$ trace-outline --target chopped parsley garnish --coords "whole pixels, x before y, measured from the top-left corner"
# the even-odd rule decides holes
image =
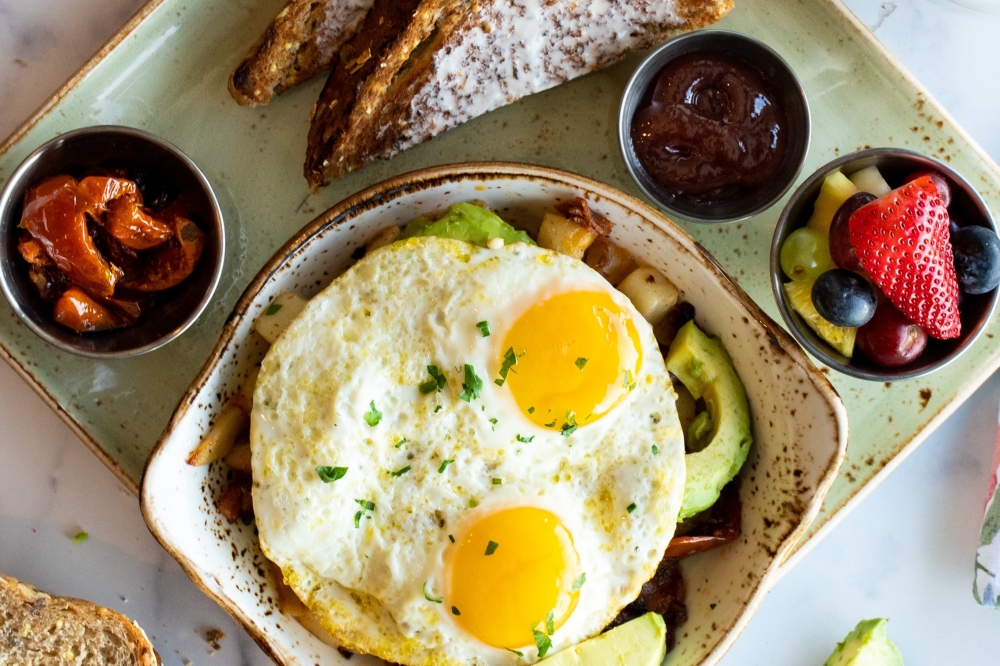
[[[496,542],[489,540],[485,552],[485,556],[490,556],[495,553],[499,546],[500,545]]]
[[[565,437],[569,437],[577,430],[578,426],[575,418],[575,414],[571,412],[567,412],[567,421],[561,426],[561,435]]]
[[[437,405],[434,411],[434,413],[438,413],[442,408],[442,405]]]
[[[462,385],[463,391],[459,394],[459,398],[467,402],[469,402],[480,397],[480,392],[483,385],[482,381],[476,374],[473,366],[469,364],[465,364],[464,368],[465,380]]]
[[[85,531],[80,531],[73,537],[72,542],[73,544],[77,544],[81,543],[85,541],[89,538],[89,534]]]
[[[623,387],[630,391],[636,389],[636,384],[633,379],[632,374],[629,370],[624,370],[624,376]]]
[[[459,610],[456,606],[452,606],[451,610],[453,614],[453,615],[457,616],[461,615],[460,611]]]
[[[528,408],[527,412],[530,414],[534,413],[536,407],[532,406]]]
[[[448,537],[451,542],[451,543],[455,543],[455,539],[454,539],[453,535],[449,534]]]
[[[376,407],[374,401],[370,401],[370,410],[364,414],[364,421],[371,427],[376,426],[381,420],[382,414]]]
[[[360,524],[360,520],[363,514],[363,512],[358,510],[355,514],[354,519],[354,524],[355,528],[359,528]]]
[[[498,419],[496,418],[490,418],[489,420],[494,426],[498,421]]]
[[[338,480],[344,477],[348,470],[348,467],[339,467],[322,466],[314,468],[316,471],[320,479],[325,483],[330,483]]]
[[[545,621],[546,629],[546,633],[550,636],[554,634],[554,610],[551,610],[547,613]]]
[[[549,423],[545,424],[545,427],[549,427],[550,428],[555,427],[556,423],[556,421],[554,418],[553,421]]]
[[[502,478],[494,477],[491,479],[492,485],[502,485]]]
[[[575,362],[575,364],[578,368],[578,369],[582,370],[587,363],[589,359],[582,357],[578,357]]]
[[[534,437],[533,435],[528,437],[525,437],[519,434],[516,435],[516,439],[518,442],[525,443],[529,443],[533,441]]]
[[[395,471],[387,471],[388,474],[393,477],[399,477],[407,473],[411,470],[411,466],[408,465]]]
[[[502,386],[506,380],[509,372],[513,366],[517,364],[517,358],[511,346],[505,353],[499,372],[500,378],[494,381],[498,386]]]
[[[376,508],[374,503],[368,500],[364,499],[356,499],[355,501],[365,510],[372,511]]]
[[[442,461],[442,462],[438,469],[438,473],[443,473],[447,469],[448,465],[454,463],[454,459],[447,459]]]
[[[445,375],[441,372],[437,366],[431,365],[425,366],[432,379],[419,385],[420,392],[424,395],[437,391],[441,391],[446,384],[447,379]]]
[[[580,590],[586,581],[586,573],[582,573],[574,582],[570,590],[573,592]]]
[[[471,498],[468,503],[468,504],[470,508],[474,508],[478,506],[478,502],[475,498]]]
[[[439,604],[443,603],[443,597],[438,597],[436,598],[430,595],[427,590],[427,581],[425,581],[423,585],[423,594],[425,599],[433,603],[437,603]]]
[[[490,337],[490,329],[489,325],[487,321],[479,321],[476,325],[481,333],[482,337]]]
[[[272,316],[282,309],[283,305],[282,304],[272,303],[267,309],[265,313],[266,316]]]
[[[540,658],[544,657],[552,646],[551,639],[544,633],[532,627],[532,632],[538,652],[538,657]]]
[[[657,445],[653,444],[651,448],[653,455],[658,455],[659,451]]]
[[[394,448],[399,449],[403,444],[407,443],[408,440],[406,438],[402,438],[401,440],[397,442],[394,446]]]
[[[630,514],[636,510],[637,506],[633,501],[627,508],[627,512]]]
[[[518,656],[523,658],[524,656],[525,655],[521,652],[510,648],[503,648],[506,650],[517,655]]]
[[[718,604],[713,603],[711,604],[710,605],[710,609],[713,610],[714,610],[717,605]]]

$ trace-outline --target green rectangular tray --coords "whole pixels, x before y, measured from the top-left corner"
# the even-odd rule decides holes
[[[0,306],[0,353],[131,490],[136,490],[147,457],[179,399],[209,353],[227,314],[256,271],[291,234],[345,196],[390,176],[429,165],[472,160],[526,161],[575,171],[641,196],[626,172],[617,148],[616,123],[619,97],[640,56],[485,115],[387,161],[372,164],[311,195],[301,174],[310,109],[323,84],[319,79],[255,109],[240,107],[230,98],[226,86],[228,75],[280,7],[284,0],[153,0],[31,119],[0,147],[0,186],[32,149],[61,132],[87,125],[120,124],[146,129],[177,145],[201,166],[215,189],[226,219],[227,253],[223,278],[209,309],[187,333],[163,349],[132,359],[96,361],[58,352],[22,326],[4,301]],[[809,97],[813,122],[812,144],[801,179],[835,156],[870,146],[906,146],[945,160],[978,188],[991,208],[1000,209],[1000,170],[839,0],[737,0],[737,7],[717,27],[751,34],[773,47],[794,67]],[[869,383],[830,373],[848,408],[852,427],[848,457],[809,536],[832,525],[834,517],[881,479],[984,381],[1000,363],[997,320],[993,320],[982,339],[952,365],[926,378],[893,384]],[[775,319],[779,319],[768,282],[768,247],[782,203],[744,223],[716,226],[682,225],[711,252],[749,294]]]

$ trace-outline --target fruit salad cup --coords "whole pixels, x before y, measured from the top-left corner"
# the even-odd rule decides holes
[[[784,319],[795,339],[822,362],[848,375],[868,380],[891,381],[924,375],[952,361],[978,337],[995,308],[1000,278],[1000,240],[988,208],[967,181],[941,162],[912,151],[880,147],[844,156],[819,169],[795,191],[779,220],[771,247],[772,289]]]

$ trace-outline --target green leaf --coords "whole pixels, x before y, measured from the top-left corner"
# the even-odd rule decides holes
[[[492,485],[502,485],[502,479],[500,478],[494,477],[491,479]]]
[[[371,511],[375,510],[376,507],[374,503],[368,500],[364,499],[356,499],[355,501],[365,510]]]
[[[627,512],[630,514],[636,510],[637,509],[637,505],[633,502],[627,508]]]
[[[479,398],[483,385],[482,381],[476,374],[473,366],[469,364],[465,364],[464,368],[465,380],[462,385],[463,391],[459,394],[459,398],[467,402],[470,402],[475,399]]]
[[[446,384],[447,380],[446,375],[440,371],[438,367],[433,365],[428,365],[426,368],[432,379],[424,383],[419,386],[420,392],[425,395],[437,390],[438,391],[442,390]]]
[[[491,332],[490,331],[489,325],[487,321],[479,321],[476,325],[481,333],[482,337],[489,337]]]
[[[552,646],[551,639],[544,633],[537,630],[534,626],[531,629],[538,652],[538,657],[541,658],[545,656]]]
[[[78,544],[83,542],[89,539],[89,534],[85,531],[80,531],[73,537],[72,542],[74,544]]]
[[[387,471],[388,474],[393,477],[399,477],[406,474],[411,470],[411,466],[408,465],[395,471]]]
[[[403,438],[394,445],[394,448],[399,449],[403,444],[407,443],[408,440],[405,438]]]
[[[587,363],[589,359],[582,357],[578,357],[575,362],[575,364],[578,368],[578,369],[582,370]]]
[[[454,463],[454,459],[445,459],[441,464],[438,469],[438,473],[443,473],[450,464]]]
[[[443,597],[438,597],[436,598],[430,595],[427,590],[427,581],[425,581],[423,585],[423,594],[425,599],[431,602],[440,604],[443,603]]]
[[[468,503],[469,508],[474,508],[478,506],[479,502],[475,498],[471,498]]]
[[[355,514],[354,519],[354,524],[355,528],[359,528],[360,524],[360,520],[363,514],[363,512],[358,510]]]
[[[523,658],[524,656],[525,655],[521,652],[510,648],[503,648],[506,650],[517,655],[518,656]]]
[[[348,467],[340,467],[321,466],[314,468],[321,480],[325,483],[330,483],[338,480],[344,477],[348,471]]]
[[[516,436],[516,440],[523,443],[529,443],[533,441],[534,437],[535,436],[524,437],[519,434],[517,435]]]
[[[506,380],[509,372],[513,366],[517,364],[517,357],[514,352],[512,347],[505,352],[501,367],[499,371],[500,379],[494,381],[498,386],[502,386]]]
[[[658,455],[659,451],[657,445],[653,444],[651,448],[653,455]]]
[[[451,543],[455,543],[455,539],[454,539],[453,535],[449,534],[448,537],[451,542]]]
[[[267,316],[272,316],[282,309],[283,305],[281,304],[273,303],[266,309],[265,314]]]
[[[574,582],[571,589],[572,592],[576,592],[582,588],[586,581],[586,573],[582,573]]]
[[[527,412],[530,414],[534,413],[536,407],[532,406],[528,408]]]
[[[485,552],[485,556],[490,556],[495,553],[499,546],[500,545],[496,542],[489,540]]]
[[[457,616],[461,615],[460,611],[459,610],[456,606],[452,606],[451,610],[453,615]]]
[[[370,406],[370,410],[364,414],[364,421],[371,427],[375,426],[382,420],[382,414],[376,407],[374,401],[371,401]]]
[[[434,413],[438,413],[442,408],[442,405],[437,405],[434,411]]]
[[[567,421],[562,425],[561,430],[562,436],[567,437],[571,436],[576,431],[578,427],[575,416],[571,411],[567,415]]]
[[[550,610],[547,614],[545,619],[546,633],[550,636],[554,634],[554,610]]]

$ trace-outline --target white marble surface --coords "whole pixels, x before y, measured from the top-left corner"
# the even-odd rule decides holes
[[[978,607],[971,596],[973,560],[997,417],[1000,376],[994,377],[775,587],[736,646],[723,660],[724,666],[821,664],[838,640],[862,617],[890,616],[890,634],[902,650],[908,666],[951,664],[970,665],[1000,663],[1000,613]],[[128,613],[149,632],[167,664],[267,664],[267,658],[221,609],[201,594],[146,531],[135,500],[8,367],[0,368],[0,543],[0,570],[55,593],[83,597]],[[1000,15],[975,12],[944,0],[850,0],[849,4],[912,72],[920,79],[994,159],[1000,160],[1000,89],[995,68],[1000,59]],[[9,134],[141,6],[141,0],[0,0],[0,137]],[[219,628],[227,635],[216,652],[204,638],[205,630]],[[1000,12],[1000,0],[962,0],[966,3]],[[71,537],[84,529],[90,538],[74,546]]]

